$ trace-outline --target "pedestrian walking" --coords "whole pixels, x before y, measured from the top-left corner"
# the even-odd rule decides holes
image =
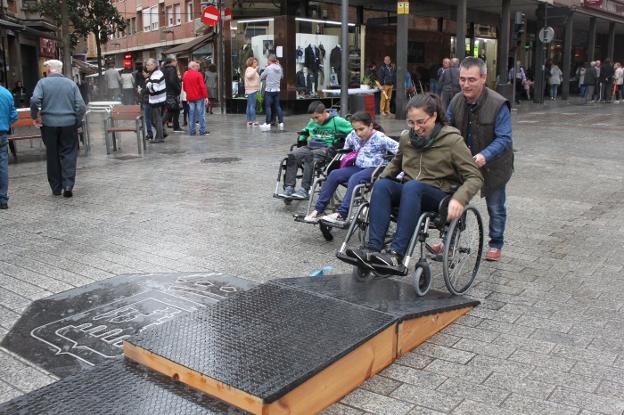
[[[451,71],[451,61],[449,58],[445,58],[442,65],[442,69],[439,76],[438,81],[439,88],[441,92],[441,99],[443,107],[446,110],[453,96],[453,81]]]
[[[49,60],[43,63],[47,73],[47,77],[39,80],[31,98],[31,115],[34,127],[41,128],[42,139],[46,147],[47,169],[48,182],[54,195],[61,195],[72,198],[75,181],[78,143],[77,129],[81,125],[83,117],[86,111],[86,107],[77,85],[71,80],[62,75],[62,62],[55,60]]]
[[[485,86],[487,78],[487,68],[484,61],[478,58],[468,57],[463,60],[460,66],[460,84],[463,92],[453,98],[447,112],[450,124],[459,129],[472,153],[474,159],[484,178],[482,193],[486,200],[489,217],[489,248],[486,254],[486,260],[496,261],[500,259],[504,241],[504,233],[507,216],[506,207],[506,184],[510,180],[513,170],[512,128],[509,102],[501,95]]]
[[[595,88],[597,81],[596,61],[592,61],[586,65],[584,79],[585,90],[584,101],[586,105],[589,101],[594,102],[594,98]]]
[[[189,64],[189,68],[185,73],[183,79],[183,84],[189,108],[189,135],[195,135],[196,123],[199,120],[199,135],[201,136],[209,134],[206,128],[205,117],[205,105],[208,101],[207,90],[204,81],[204,77],[199,71],[199,63],[192,61]]]
[[[135,77],[130,69],[124,69],[122,76],[121,74],[122,101],[123,105],[135,105]]]
[[[149,75],[146,81],[146,89],[148,93],[148,98],[151,122],[156,131],[156,134],[152,142],[157,143],[162,143],[167,135],[163,119],[163,112],[166,99],[166,83],[164,75],[160,69],[156,60],[151,58],[146,61],[146,68]]]
[[[614,67],[615,69],[614,73],[615,91],[615,103],[619,104],[622,99],[623,99],[622,92],[624,81],[624,69],[621,64],[622,63],[617,62]]]
[[[583,98],[585,97],[586,91],[586,87],[584,81],[586,70],[585,64],[581,64],[583,65],[578,66],[575,73],[576,77],[578,81],[579,95]]]
[[[520,105],[520,98],[522,93],[525,89],[526,79],[527,81],[526,74],[524,68],[518,60],[515,68],[511,68],[508,75],[509,82],[513,83],[514,78],[515,76],[515,103]]]
[[[183,112],[183,126],[188,126],[187,122],[189,114],[189,107],[186,95],[186,93],[184,89],[184,84],[182,81],[182,89],[180,95],[180,99],[182,104]]]
[[[268,65],[262,73],[260,77],[261,80],[265,81],[265,93],[264,100],[266,117],[264,124],[259,127],[264,131],[270,131],[273,113],[272,112],[272,106],[275,105],[279,124],[278,125],[280,130],[284,130],[284,118],[282,109],[280,103],[280,84],[283,77],[283,70],[275,55],[271,54],[268,58]]]
[[[595,60],[595,76],[596,74],[595,83],[595,87],[594,94],[592,98],[592,102],[596,101],[599,102],[601,101],[604,93],[601,75],[602,69],[600,60]]]
[[[116,100],[120,99],[120,95],[121,77],[118,70],[116,70],[113,63],[108,63],[108,69],[105,71],[104,76],[106,81],[109,99]]]
[[[396,69],[389,56],[384,56],[384,64],[378,68],[377,79],[382,88],[380,107],[381,114],[386,116],[391,114],[390,107],[393,90],[396,80]]]
[[[5,88],[0,85],[0,209],[8,209],[8,185],[9,181],[8,172],[8,160],[9,156],[8,151],[8,136],[12,124],[19,118],[15,106],[15,102],[12,94]]]
[[[612,99],[613,95],[613,86],[614,68],[612,64],[610,59],[606,59],[604,63],[601,68],[600,79],[602,85],[602,100],[606,103],[610,103]]]
[[[218,75],[216,65],[212,64],[209,64],[204,74],[204,82],[206,86],[207,90],[208,98],[208,105],[207,107],[209,114],[213,114],[213,109],[217,101],[218,93],[217,94],[218,79]]]
[[[180,105],[180,95],[182,87],[180,78],[177,71],[177,59],[171,55],[166,58],[163,68],[163,72],[165,79],[166,89],[165,112],[164,123],[171,123],[174,132],[184,132],[179,125]]]
[[[561,70],[557,65],[553,63],[550,70],[549,85],[550,83],[550,96],[551,100],[557,99],[559,86],[561,83],[563,74]]]
[[[256,102],[257,94],[260,89],[260,77],[258,71],[258,61],[253,56],[247,59],[246,65],[247,65],[244,76],[245,76],[245,92],[247,96],[247,102],[246,117],[248,126],[257,126],[256,117]]]

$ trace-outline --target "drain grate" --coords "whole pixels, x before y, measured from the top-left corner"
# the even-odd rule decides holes
[[[212,164],[219,164],[235,162],[240,161],[241,159],[237,157],[216,157],[212,158],[208,158],[201,160],[201,163]]]

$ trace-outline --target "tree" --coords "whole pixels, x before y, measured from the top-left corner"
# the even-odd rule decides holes
[[[124,31],[126,27],[126,21],[116,8],[112,4],[110,0],[42,0],[39,4],[39,10],[42,15],[52,20],[60,27],[62,24],[62,17],[59,11],[61,8],[61,1],[66,1],[69,13],[69,18],[73,28],[73,32],[71,33],[72,47],[76,44],[79,37],[85,37],[92,33],[94,34],[97,52],[98,69],[98,73],[102,72],[101,62],[102,60],[102,46],[108,42],[109,36],[118,31]]]

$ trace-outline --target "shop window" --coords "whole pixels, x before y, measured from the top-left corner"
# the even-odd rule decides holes
[[[268,55],[275,52],[274,37],[274,18],[265,18],[263,19],[257,19],[241,20],[237,22],[232,22],[231,26],[232,36],[232,97],[244,97],[244,73],[246,69],[246,60],[251,57],[257,58],[260,69],[266,67]]]
[[[342,82],[341,75],[342,57],[343,53],[348,53],[348,84],[354,83],[359,85],[360,73],[360,51],[356,48],[349,49],[349,45],[357,45],[359,40],[359,30],[354,24],[349,24],[349,38],[343,40],[340,22],[312,19],[296,18],[296,81],[297,99],[316,99],[323,94],[323,90],[340,88]]]
[[[181,10],[181,5],[179,4],[175,4],[174,7],[175,21],[175,25],[180,25],[182,21]]]

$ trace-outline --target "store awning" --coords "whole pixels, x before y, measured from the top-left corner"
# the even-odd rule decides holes
[[[15,30],[24,30],[25,26],[20,24],[15,23],[2,19],[0,19],[0,27],[3,27]]]
[[[198,37],[186,43],[178,45],[164,52],[165,55],[173,54],[174,55],[186,54],[203,46],[209,42],[215,37],[215,33],[213,32],[208,34]]]
[[[72,65],[78,68],[82,73],[91,74],[97,73],[97,66],[95,65],[90,64],[77,59],[72,59]]]

